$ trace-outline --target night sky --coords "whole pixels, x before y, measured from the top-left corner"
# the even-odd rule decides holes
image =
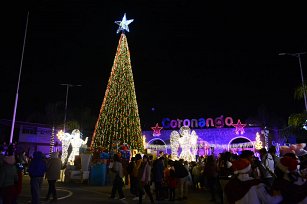
[[[113,63],[120,35],[115,33],[118,27],[114,22],[121,20],[125,12],[128,19],[135,19],[129,26],[130,32],[126,34],[129,46],[137,98],[142,126],[148,129],[163,118],[188,118],[230,116],[244,122],[247,118],[256,116],[259,108],[264,108],[270,115],[286,121],[290,114],[304,111],[303,100],[294,100],[294,91],[301,83],[298,58],[289,56],[278,56],[280,52],[293,53],[307,51],[307,14],[304,6],[298,3],[257,1],[242,3],[230,1],[157,0],[153,1],[103,0],[46,0],[33,2],[15,1],[2,6],[1,18],[0,97],[0,118],[12,120],[27,12],[27,8],[31,8],[23,62],[16,120],[25,121],[33,113],[43,113],[47,103],[65,102],[66,87],[58,84],[79,84],[83,86],[69,88],[68,109],[90,107],[94,115],[98,116]],[[301,57],[304,75],[307,75],[307,54]]]

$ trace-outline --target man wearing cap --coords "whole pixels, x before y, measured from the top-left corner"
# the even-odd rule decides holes
[[[229,182],[225,185],[225,191],[226,197],[229,203],[230,204],[275,204],[279,203],[283,198],[279,195],[274,196],[270,194],[267,191],[264,184],[260,182],[260,180],[252,178],[249,174],[251,170],[251,166],[250,162],[246,159],[239,158],[241,159],[236,160],[232,162],[232,167],[234,171],[234,175]]]

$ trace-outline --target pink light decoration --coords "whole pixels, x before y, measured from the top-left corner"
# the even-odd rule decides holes
[[[161,135],[160,131],[164,128],[162,126],[161,128],[158,124],[157,122],[155,127],[151,127],[151,128],[153,131],[153,136],[160,136]]]
[[[245,133],[244,128],[246,125],[247,124],[242,124],[239,118],[237,124],[232,124],[232,127],[233,125],[236,129],[235,132],[238,136],[240,134],[241,135]]]

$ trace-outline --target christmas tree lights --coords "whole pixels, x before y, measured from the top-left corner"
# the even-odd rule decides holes
[[[120,143],[125,143],[129,144],[131,149],[136,149],[142,152],[144,149],[143,144],[143,140],[136,96],[132,70],[130,59],[130,54],[127,39],[123,32],[120,37],[111,73],[109,78],[106,90],[92,139],[91,146],[92,149],[97,149],[102,147],[110,151],[112,151],[115,141],[120,141]],[[121,30],[128,29],[124,25],[119,23]]]

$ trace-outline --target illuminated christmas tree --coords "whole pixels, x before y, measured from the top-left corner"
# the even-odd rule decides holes
[[[92,149],[97,149],[102,148],[110,151],[118,146],[118,144],[127,143],[131,149],[136,149],[139,151],[143,151],[143,141],[139,115],[132,70],[127,40],[126,35],[122,31],[119,41],[113,65],[100,111],[92,139],[91,146]],[[117,32],[126,30],[129,31],[128,24],[132,22],[132,20],[126,20],[125,15],[122,21],[115,21],[120,26]]]
[[[262,142],[260,138],[260,135],[257,131],[256,136],[255,148],[258,150],[259,150],[263,147]]]

